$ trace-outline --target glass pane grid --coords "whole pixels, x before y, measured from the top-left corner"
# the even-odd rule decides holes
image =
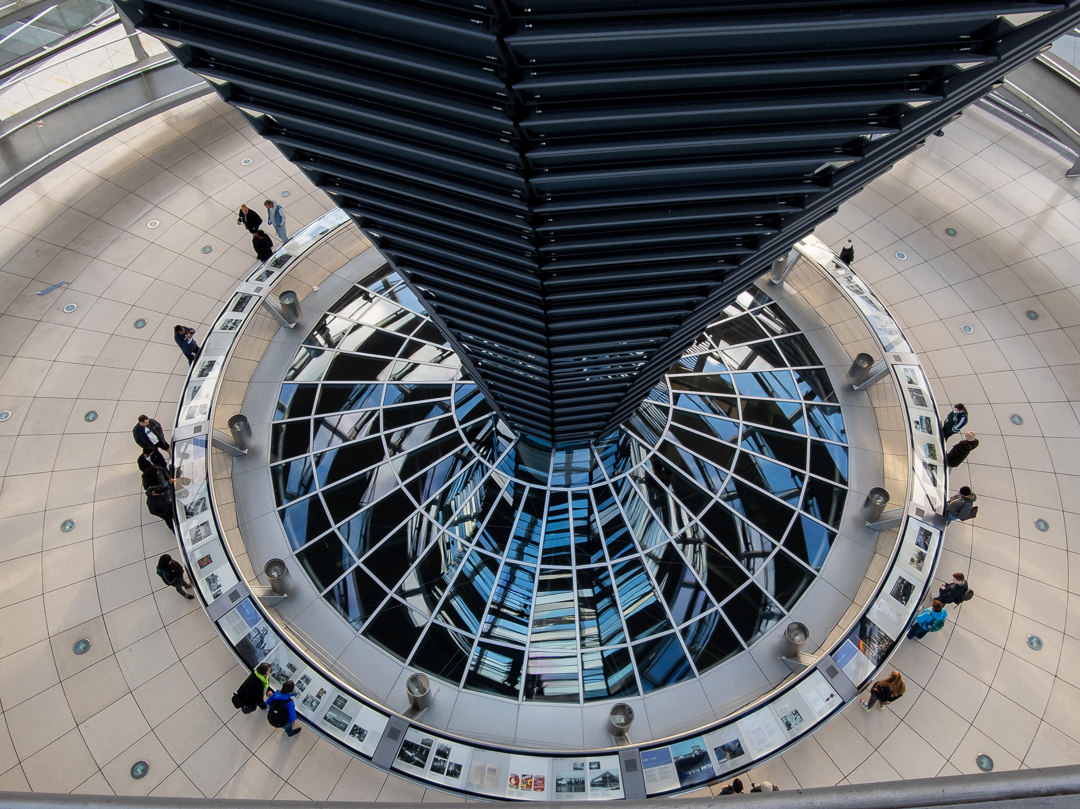
[[[515,699],[580,703],[644,693],[689,679],[745,650],[792,607],[816,576],[828,552],[846,493],[847,447],[839,406],[821,406],[835,395],[805,338],[764,292],[748,291],[687,352],[626,425],[588,447],[538,448],[509,433],[469,381],[405,287],[389,275],[351,291],[319,321],[291,365],[280,394],[274,430],[279,501],[279,509],[300,563],[328,600],[356,630],[405,663],[466,689]],[[313,528],[319,536],[298,543]]]

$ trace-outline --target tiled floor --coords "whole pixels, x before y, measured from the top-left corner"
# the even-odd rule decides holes
[[[232,709],[228,697],[244,675],[197,607],[161,586],[152,571],[156,556],[175,547],[171,534],[143,508],[130,429],[142,411],[171,422],[184,363],[170,336],[174,322],[204,327],[253,262],[248,236],[235,222],[235,208],[292,190],[284,204],[294,229],[328,208],[327,200],[218,101],[200,100],[127,131],[58,169],[0,209],[0,407],[13,413],[0,427],[0,780],[0,790],[398,801],[447,800],[446,796],[381,773],[306,733],[292,741]],[[965,401],[982,444],[953,476],[953,488],[969,482],[981,496],[979,521],[949,527],[942,572],[967,571],[978,594],[940,633],[903,645],[894,660],[910,684],[907,695],[891,709],[867,714],[857,705],[786,755],[750,774],[788,788],[973,772],[977,753],[991,754],[997,770],[1080,761],[1080,690],[1071,684],[1080,660],[1080,425],[1073,402],[1080,400],[1080,218],[1076,181],[1061,179],[1070,162],[977,110],[971,112],[847,205],[817,235],[837,246],[850,234],[856,240],[856,268],[886,300],[918,345],[941,402]],[[138,758],[151,763],[147,778],[135,782],[127,772]],[[76,657],[71,646],[80,637],[91,640],[90,652]],[[70,283],[41,298],[30,294],[63,280]],[[1031,633],[1045,642],[1038,653],[1025,644]]]

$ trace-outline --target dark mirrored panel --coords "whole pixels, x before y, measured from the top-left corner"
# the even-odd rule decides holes
[[[747,291],[672,367],[626,424],[587,446],[552,446],[518,437],[500,420],[395,272],[372,275],[369,289],[353,288],[313,328],[284,376],[270,434],[274,497],[298,566],[354,629],[404,662],[448,683],[509,699],[577,704],[645,693],[695,676],[741,652],[785,617],[811,584],[833,545],[847,493],[848,455],[844,423],[829,376],[798,326],[762,291]],[[645,355],[631,347],[598,370],[597,375],[635,367]],[[532,375],[536,357],[517,351],[523,378]]]
[[[633,645],[633,651],[643,692],[647,694],[652,691],[687,680],[694,676],[694,672],[680,642],[676,634],[672,633]]]

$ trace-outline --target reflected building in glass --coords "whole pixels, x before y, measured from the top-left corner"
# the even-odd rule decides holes
[[[388,268],[349,291],[316,323],[284,375],[272,431],[272,473],[278,512],[297,560],[320,593],[356,631],[405,664],[461,688],[516,700],[571,703],[635,696],[696,677],[746,649],[786,616],[822,568],[839,527],[847,492],[848,450],[844,419],[828,376],[804,334],[767,294],[753,289],[739,296],[674,365],[627,421],[590,445],[549,451],[514,433],[486,400],[399,275]]]

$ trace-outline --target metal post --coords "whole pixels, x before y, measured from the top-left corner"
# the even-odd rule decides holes
[[[271,589],[278,595],[287,595],[287,591],[291,589],[292,581],[286,565],[284,561],[280,559],[275,558],[267,561],[264,567],[264,573],[269,581]]]
[[[297,293],[293,291],[285,291],[280,295],[279,300],[283,317],[290,323],[294,325],[298,324],[302,318],[302,313]]]
[[[866,381],[874,364],[874,359],[870,354],[864,353],[859,353],[854,359],[847,373],[847,381],[854,389]]]
[[[890,498],[889,492],[883,488],[879,487],[871,488],[860,509],[860,518],[869,524],[879,520]]]
[[[238,414],[229,419],[228,426],[233,438],[236,448],[247,451],[251,446],[252,442],[252,430],[250,424],[244,415]]]

